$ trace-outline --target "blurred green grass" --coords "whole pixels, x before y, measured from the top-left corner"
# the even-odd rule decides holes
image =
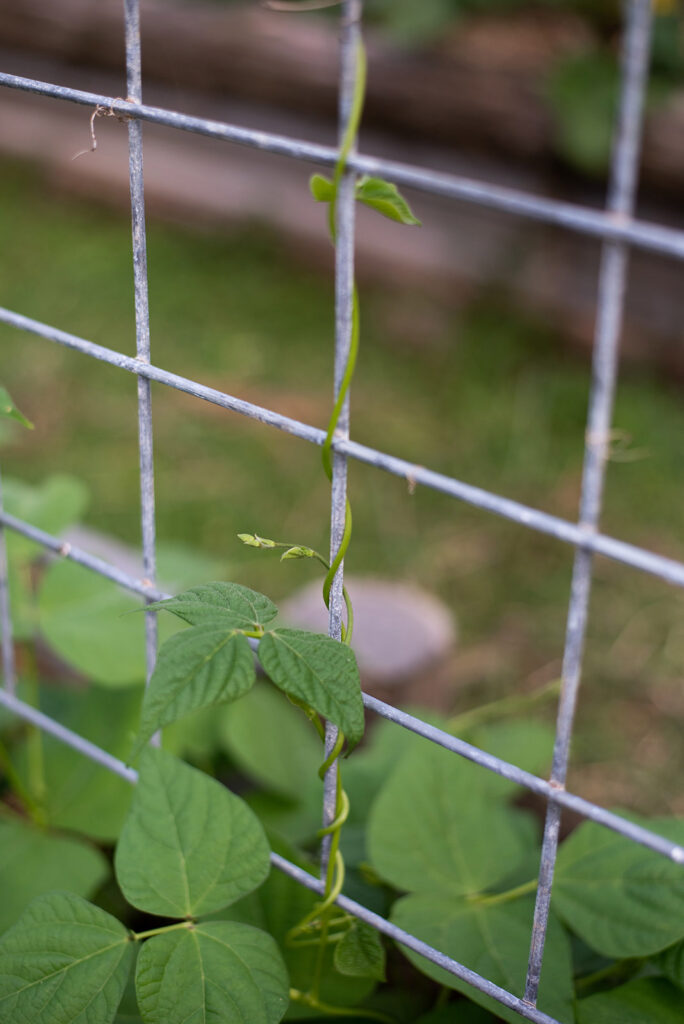
[[[588,355],[573,353],[551,330],[516,311],[497,295],[483,295],[462,313],[438,306],[420,287],[395,289],[361,283],[362,343],[352,398],[352,437],[364,443],[567,518],[576,517],[590,369]],[[355,531],[347,564],[349,573],[413,580],[443,597],[459,621],[460,643],[453,661],[454,703],[462,708],[558,674],[572,562],[569,547],[448,498],[354,463],[349,467]],[[288,243],[258,224],[229,233],[197,232],[152,222],[148,234],[152,356],[155,364],[323,428],[331,405],[333,321],[332,266],[313,269],[294,256]],[[267,554],[243,548],[234,535],[243,530],[327,549],[328,487],[314,446],[155,384],[153,390],[158,533],[162,540],[188,543],[223,560],[229,577],[279,597],[303,583],[311,568],[295,561],[279,567]],[[617,758],[628,763],[606,796],[605,770],[597,782],[605,799],[642,804],[684,811],[676,776],[684,764],[680,733],[684,709],[678,686],[684,667],[684,636],[680,592],[635,571],[597,559],[577,750],[587,796],[595,766]],[[31,432],[8,428],[4,436],[3,470],[34,481],[55,470],[85,479],[93,494],[88,523],[135,544],[139,538],[135,377],[24,333],[1,327],[2,381],[37,427]],[[134,333],[129,222],[125,213],[57,197],[25,166],[0,168],[3,263],[0,304],[106,346],[134,354]],[[639,367],[622,371],[614,420],[626,450],[609,463],[603,530],[620,538],[683,558],[684,420],[680,388]],[[411,245],[411,233],[401,229],[401,244]]]

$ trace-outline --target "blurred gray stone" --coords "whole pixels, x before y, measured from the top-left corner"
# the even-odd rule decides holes
[[[354,606],[354,628],[352,644],[363,680],[384,687],[400,685],[426,671],[449,654],[456,640],[457,631],[454,617],[448,608],[432,594],[415,585],[369,578],[350,578],[345,581]],[[323,603],[320,583],[314,583],[303,588],[281,605],[281,621],[289,626],[327,632],[328,614]]]

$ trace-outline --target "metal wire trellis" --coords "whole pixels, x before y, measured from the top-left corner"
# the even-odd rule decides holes
[[[536,1024],[560,1024],[536,1007],[548,919],[562,808],[570,809],[684,866],[684,848],[564,789],[587,623],[593,556],[598,553],[684,588],[684,564],[598,532],[610,432],[630,246],[684,259],[684,233],[633,218],[650,45],[651,0],[629,0],[626,10],[619,113],[605,212],[350,152],[338,202],[336,274],[335,392],[339,387],[346,362],[351,322],[354,250],[354,180],[357,173],[373,174],[434,194],[558,226],[599,239],[603,242],[579,520],[573,523],[350,440],[349,409],[345,406],[333,444],[334,459],[331,504],[331,557],[337,552],[343,530],[347,461],[351,457],[573,545],[575,552],[551,778],[545,780],[364,693],[365,708],[547,799],[547,811],[527,973],[522,997],[502,988],[345,896],[338,897],[339,906]],[[328,166],[337,162],[338,149],[142,105],[139,0],[123,0],[128,98],[124,100],[0,73],[0,85],[92,107],[103,107],[128,120],[131,209],[136,326],[135,359],[12,311],[0,308],[0,321],[137,375],[142,536],[144,576],[141,580],[3,511],[0,489],[0,604],[4,681],[0,705],[134,784],[138,773],[118,759],[17,698],[4,529],[10,529],[138,594],[148,603],[167,596],[156,588],[153,442],[150,391],[153,380],[321,446],[324,431],[152,365],[150,343],[141,123],[146,121]],[[354,84],[354,63],[361,18],[361,0],[343,0],[339,98],[340,140],[346,127]],[[271,863],[307,888],[322,892],[323,883],[275,853]],[[341,565],[330,595],[330,635],[339,638],[343,569]],[[153,671],[157,647],[156,614],[145,615],[147,676]],[[334,815],[335,765],[326,779],[323,814],[326,824]],[[328,747],[335,741],[330,729]]]

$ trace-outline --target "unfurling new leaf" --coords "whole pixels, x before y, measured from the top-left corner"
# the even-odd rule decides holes
[[[8,392],[4,387],[0,386],[0,416],[7,418],[13,419],[29,429],[33,429],[33,423],[26,418],[16,406]]]
[[[314,174],[310,179],[309,184],[311,193],[314,199],[319,202],[331,202],[335,198],[336,188],[334,182],[322,175],[318,174]]]
[[[356,185],[356,198],[361,202],[386,217],[390,219],[406,225],[421,225],[421,221],[414,216],[407,202],[395,185],[379,178],[363,176]]]

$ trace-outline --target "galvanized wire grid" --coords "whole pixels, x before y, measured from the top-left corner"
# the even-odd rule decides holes
[[[633,219],[650,43],[651,0],[629,0],[626,10],[620,104],[606,209],[602,212],[428,170],[350,153],[340,189],[337,213],[335,374],[336,394],[344,372],[350,337],[354,252],[354,180],[357,173],[373,174],[437,195],[560,226],[603,241],[579,520],[573,523],[357,443],[349,439],[349,410],[346,402],[335,437],[331,507],[331,556],[337,551],[343,531],[348,457],[364,462],[575,546],[553,764],[549,781],[538,777],[364,693],[364,707],[447,749],[546,798],[547,808],[528,968],[523,997],[512,994],[343,895],[338,905],[536,1024],[559,1024],[536,1007],[562,808],[568,808],[683,865],[684,848],[564,789],[588,614],[593,556],[598,553],[684,588],[684,564],[601,534],[598,529],[609,440],[630,245],[684,260],[684,232]],[[0,704],[133,784],[138,779],[135,770],[16,697],[4,529],[10,529],[140,595],[148,603],[167,596],[155,588],[155,524],[150,386],[153,380],[322,446],[324,431],[161,369],[151,364],[142,153],[142,121],[146,121],[332,167],[339,153],[333,148],[142,105],[139,15],[139,0],[124,0],[128,98],[123,100],[0,73],[0,85],[111,111],[128,120],[136,327],[135,359],[6,309],[0,309],[0,321],[137,374],[142,532],[144,579],[136,579],[100,559],[4,512],[0,492],[0,604],[4,681]],[[344,0],[342,16],[339,121],[341,142],[351,107],[362,0]],[[339,639],[343,569],[341,565],[331,592],[329,634]],[[274,853],[272,864],[310,889],[321,892],[324,884]],[[145,614],[147,678],[153,670],[157,645],[155,613]],[[335,765],[325,781],[324,823],[334,818]],[[334,742],[334,729],[328,728],[328,747]]]

